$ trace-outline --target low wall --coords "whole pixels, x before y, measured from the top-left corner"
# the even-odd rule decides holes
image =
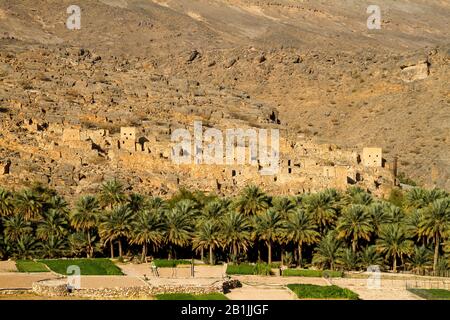
[[[46,296],[61,296],[101,298],[136,298],[153,296],[159,294],[177,293],[198,294],[221,293],[229,292],[229,290],[241,286],[240,282],[237,280],[218,281],[208,285],[189,285],[177,284],[154,286],[150,284],[147,286],[140,286],[117,288],[101,288],[77,289],[70,292],[67,289],[67,279],[58,279],[56,280],[46,280],[33,283],[32,290],[35,294]]]

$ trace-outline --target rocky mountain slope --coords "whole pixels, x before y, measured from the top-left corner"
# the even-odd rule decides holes
[[[368,1],[333,1],[173,0],[126,0],[76,1],[82,10],[81,30],[69,30],[64,26],[68,16],[66,9],[74,1],[26,0],[14,1],[0,0],[0,95],[2,119],[14,123],[40,113],[69,116],[91,126],[89,115],[100,114],[116,119],[126,119],[124,125],[150,118],[163,123],[170,116],[173,122],[183,121],[183,113],[203,114],[221,110],[239,123],[254,124],[254,118],[266,119],[273,112],[277,114],[280,127],[290,134],[306,135],[318,142],[332,143],[345,147],[381,146],[388,160],[399,157],[399,171],[425,185],[450,188],[450,150],[449,29],[450,3],[446,1],[429,1],[421,0],[377,1],[382,13],[382,30],[368,30],[366,25]],[[26,143],[27,133],[19,131],[16,135],[19,143]],[[11,150],[2,149],[1,158],[11,157]]]

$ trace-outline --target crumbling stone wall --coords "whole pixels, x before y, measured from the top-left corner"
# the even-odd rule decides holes
[[[363,166],[370,167],[382,167],[382,149],[380,148],[363,148],[362,157],[362,162]]]

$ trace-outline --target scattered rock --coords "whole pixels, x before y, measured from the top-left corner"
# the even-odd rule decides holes
[[[196,50],[195,50],[191,52],[187,60],[187,62],[191,62],[195,60],[199,55],[200,53]]]
[[[227,68],[231,68],[237,61],[237,59],[236,58],[232,58],[230,59],[225,63],[224,67]]]
[[[403,67],[400,75],[402,80],[407,83],[412,82],[418,80],[422,80],[427,78],[429,74],[429,66],[427,62],[424,62],[419,64],[411,66]]]
[[[261,55],[257,57],[256,60],[257,63],[262,63],[266,61],[266,59],[265,55]]]

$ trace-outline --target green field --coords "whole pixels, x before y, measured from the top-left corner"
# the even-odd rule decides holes
[[[231,265],[229,264],[227,267],[226,273],[230,275],[236,274],[245,275],[253,275],[254,273],[254,269],[255,269],[254,265],[247,264]]]
[[[268,264],[264,263],[250,264],[246,263],[242,263],[237,265],[232,264],[228,264],[226,273],[230,275],[271,275],[271,268]]]
[[[191,261],[189,260],[177,260],[159,259],[155,259],[154,261],[155,265],[159,268],[173,268],[177,266],[178,265],[183,265],[181,264],[187,265],[191,264]]]
[[[291,276],[310,277],[342,277],[343,273],[339,271],[321,270],[298,269],[297,269],[287,269],[283,271],[283,276]]]
[[[322,286],[306,284],[289,284],[287,287],[291,290],[301,299],[337,299],[358,300],[359,298],[357,294],[350,290],[333,285],[331,286]]]
[[[103,258],[98,259],[68,259],[46,260],[38,260],[45,264],[53,271],[60,274],[67,275],[67,268],[72,265],[80,267],[81,275],[124,275],[121,271],[111,260]]]
[[[409,289],[409,291],[427,300],[450,300],[450,290],[438,289]]]
[[[228,299],[225,295],[220,293],[202,294],[184,294],[180,293],[178,294],[162,294],[156,295],[156,299],[159,300],[228,300]]]
[[[45,264],[31,260],[19,260],[17,261],[16,262],[16,266],[19,272],[49,272],[49,271],[45,265]]]

